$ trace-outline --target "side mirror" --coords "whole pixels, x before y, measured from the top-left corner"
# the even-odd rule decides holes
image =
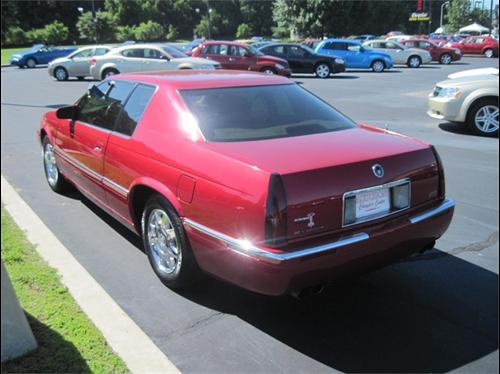
[[[247,51],[244,55],[244,57],[251,57],[254,55],[252,53],[248,52]]]
[[[78,113],[78,107],[76,106],[67,106],[59,108],[56,112],[56,117],[60,119],[75,119]]]
[[[165,55],[161,55],[160,59],[164,60],[169,61],[169,58]]]

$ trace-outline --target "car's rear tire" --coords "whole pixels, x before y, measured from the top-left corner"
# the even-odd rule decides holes
[[[260,71],[265,74],[274,75],[276,74],[276,70],[274,68],[270,67],[265,67],[260,70]]]
[[[36,60],[33,58],[28,58],[26,61],[26,67],[31,68],[35,68],[36,66]]]
[[[101,78],[104,79],[108,78],[109,77],[120,73],[119,72],[117,69],[113,68],[106,68],[102,73]]]
[[[439,59],[439,63],[442,64],[447,65],[451,63],[452,61],[452,57],[449,53],[445,53],[441,55]]]
[[[67,70],[63,67],[56,67],[54,71],[54,77],[59,81],[67,81],[69,76]]]
[[[498,136],[499,132],[499,126],[498,121],[499,113],[498,100],[493,98],[486,98],[478,101],[472,105],[468,112],[467,119],[467,124],[470,130],[477,135],[492,137]]]
[[[329,65],[326,63],[320,63],[315,66],[315,75],[320,78],[325,79],[329,77],[331,73],[331,69]]]
[[[380,73],[384,71],[385,69],[385,64],[383,61],[379,60],[376,60],[372,62],[371,67],[372,71],[375,72]]]
[[[489,48],[488,48],[484,51],[483,55],[487,58],[492,58],[494,57],[494,53],[493,49]]]
[[[422,63],[422,61],[420,57],[415,55],[413,55],[409,57],[407,62],[407,66],[411,68],[419,68]]]
[[[154,271],[161,281],[167,286],[174,289],[182,288],[188,286],[200,278],[201,273],[195,259],[186,234],[181,221],[176,211],[166,198],[158,194],[154,194],[146,203],[142,214],[141,225],[141,231],[145,250],[151,265]]]
[[[56,160],[53,146],[50,141],[47,135],[43,139],[42,143],[43,151],[42,149],[43,162],[44,170],[47,182],[52,190],[58,193],[64,192],[68,188],[69,184],[62,174],[60,172]]]

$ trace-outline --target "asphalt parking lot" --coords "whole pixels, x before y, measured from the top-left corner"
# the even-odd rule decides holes
[[[10,67],[1,69],[1,147],[2,173],[26,201],[77,259],[182,372],[253,373],[292,373],[341,371],[352,372],[498,372],[498,208],[499,140],[471,135],[463,126],[438,121],[426,116],[426,99],[434,84],[453,72],[474,68],[498,66],[498,59],[467,57],[460,62],[447,66],[433,64],[417,69],[399,68],[380,74],[363,71],[350,71],[326,80],[315,79],[311,76],[295,76],[295,80],[357,121],[372,124],[425,140],[435,145],[443,158],[447,179],[447,194],[457,202],[455,217],[447,233],[438,241],[434,250],[374,273],[330,287],[321,295],[300,302],[290,297],[271,298],[253,294],[209,278],[189,292],[176,293],[163,286],[153,273],[143,252],[140,240],[77,192],[61,195],[54,194],[45,181],[35,131],[44,112],[75,101],[90,83],[73,80],[59,83],[47,75],[46,68],[22,69]]]

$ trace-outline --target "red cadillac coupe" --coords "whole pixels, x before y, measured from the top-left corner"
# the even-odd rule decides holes
[[[74,105],[45,113],[38,134],[43,148],[43,165],[49,186],[58,193],[70,183],[107,212],[143,238],[144,247],[154,271],[168,287],[188,286],[202,271],[250,290],[270,295],[277,295],[323,284],[337,277],[369,271],[420,251],[430,249],[451,223],[455,202],[446,198],[443,166],[435,149],[424,142],[374,127],[356,124],[323,101],[287,78],[259,73],[220,71],[179,71],[117,75],[90,88]]]

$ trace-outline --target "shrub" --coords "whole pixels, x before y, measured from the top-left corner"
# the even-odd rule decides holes
[[[141,23],[136,27],[135,32],[135,36],[137,40],[146,41],[151,41],[160,40],[165,37],[165,32],[164,28],[160,24],[153,21],[149,21],[145,23]]]
[[[172,25],[170,25],[168,26],[167,39],[170,40],[175,40],[179,37],[179,33],[177,29]]]
[[[102,11],[96,13],[96,21],[95,23],[91,12],[84,12],[79,18],[76,25],[81,38],[87,39],[91,41],[104,42],[110,42],[114,41],[117,27],[116,20],[109,12]]]
[[[32,44],[45,43],[46,37],[45,32],[46,31],[42,28],[38,29],[34,29],[30,30],[26,33],[27,37],[27,41]]]
[[[7,31],[6,30],[5,40],[5,44],[8,45],[22,45],[27,43],[28,42],[27,33],[19,27],[17,26],[12,26],[14,27],[9,27]]]
[[[252,34],[252,30],[250,26],[248,24],[244,23],[243,23],[239,25],[236,32],[236,38],[241,39],[245,39],[250,38]]]
[[[60,44],[68,39],[69,33],[69,28],[59,21],[55,21],[46,25],[43,29],[42,33],[44,40],[45,44]]]
[[[122,42],[135,39],[135,26],[128,26],[124,25],[126,26],[119,26],[117,27],[116,36],[117,41]]]

